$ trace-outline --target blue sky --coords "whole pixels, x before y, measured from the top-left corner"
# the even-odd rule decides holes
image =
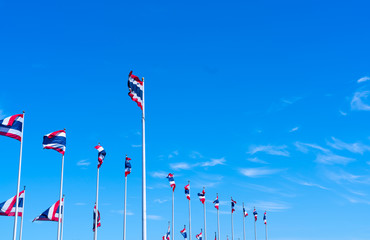
[[[369,240],[368,223],[370,219],[369,175],[370,163],[370,131],[368,127],[370,115],[370,90],[369,3],[365,1],[228,1],[156,1],[34,1],[0,2],[0,78],[3,84],[0,105],[2,118],[25,110],[24,147],[22,184],[27,186],[24,240],[56,238],[57,224],[49,222],[31,223],[33,219],[58,199],[61,155],[54,151],[42,149],[42,136],[56,130],[67,128],[67,148],[65,158],[65,179],[66,209],[64,238],[71,240],[92,239],[92,212],[95,199],[97,152],[94,147],[99,141],[108,153],[101,169],[100,208],[103,222],[98,234],[101,239],[122,237],[124,156],[128,154],[132,159],[133,170],[128,182],[128,239],[138,239],[141,232],[141,111],[127,95],[127,76],[130,70],[146,80],[148,239],[160,239],[167,229],[167,223],[171,218],[171,190],[165,175],[173,171],[177,185],[175,229],[176,239],[181,239],[180,230],[187,222],[187,202],[182,188],[191,180],[193,236],[203,227],[202,205],[195,196],[205,185],[207,201],[207,229],[209,239],[216,230],[216,212],[211,203],[218,192],[221,203],[221,236],[230,235],[230,196],[238,202],[234,218],[236,238],[242,238],[241,202],[245,203],[250,214],[255,205],[260,217],[257,226],[259,239],[264,238],[263,211],[268,211],[270,240],[332,240]],[[19,142],[10,138],[0,137],[3,170],[1,176],[0,201],[4,201],[15,194],[18,165]],[[13,218],[0,217],[1,238],[8,239],[12,236]],[[246,222],[247,239],[253,238],[253,223],[250,215]]]

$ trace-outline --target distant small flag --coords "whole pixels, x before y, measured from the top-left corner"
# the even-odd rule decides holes
[[[263,219],[264,220],[264,224],[267,224],[266,213],[266,211],[265,211]]]
[[[215,240],[217,240],[216,231],[215,233]]]
[[[170,186],[174,192],[174,189],[175,191],[176,185],[174,179],[174,175],[170,173],[169,173],[167,177],[169,181],[170,185]]]
[[[257,215],[258,215],[256,210],[255,207],[253,213],[255,220],[256,222],[257,220]]]
[[[95,149],[99,150],[98,151],[98,168],[100,168],[106,155],[106,152],[103,147],[99,144],[100,145],[95,146]]]
[[[15,195],[14,197],[13,197],[2,203],[0,203],[0,216],[15,216],[16,197]],[[20,192],[18,196],[19,196],[18,211],[18,216],[22,216],[23,214],[23,205],[25,193],[25,190],[24,190]]]
[[[214,201],[213,200],[214,206],[218,211],[219,209],[219,202],[218,195]]]
[[[187,240],[187,235],[185,227],[184,228],[184,229],[180,231],[180,232],[184,238],[184,240]]]
[[[145,83],[139,79],[140,78],[132,74],[132,70],[129,74],[128,80],[128,84],[129,92],[128,94],[134,102],[136,102],[138,106],[142,109],[143,105],[143,98],[142,100],[144,87],[143,84]]]
[[[185,194],[187,199],[190,200],[190,185],[189,184],[184,187],[185,189]]]
[[[168,229],[166,235],[165,234],[162,238],[162,240],[170,240],[170,226],[168,226]]]
[[[196,235],[196,239],[201,240],[202,240],[202,232],[200,232],[200,233]]]
[[[62,214],[59,214],[59,205],[60,201],[58,199],[58,201],[46,210],[40,215],[33,220],[32,222],[37,221],[54,221],[58,222],[59,218],[59,216],[62,216]],[[63,203],[61,206],[61,212],[63,212]],[[64,202],[62,198],[62,203]]]
[[[232,213],[235,211],[235,204],[238,203],[231,198],[231,201]]]
[[[243,208],[243,215],[244,217],[248,216],[248,213],[244,207]]]
[[[95,233],[95,225],[96,209],[96,205],[95,203],[93,214],[93,230]],[[97,217],[97,227],[101,227],[100,214],[99,209],[97,212],[98,216]]]
[[[129,161],[132,159],[128,157],[127,156],[126,154],[125,165],[125,177],[127,177],[131,172],[131,163]]]
[[[198,193],[199,199],[202,203],[203,205],[205,202],[205,190],[203,189],[204,190],[200,193]]]
[[[43,138],[43,148],[46,149],[51,149],[55,150],[64,155],[66,147],[66,134],[65,130],[59,130],[45,135]]]
[[[6,118],[2,120],[0,120],[0,135],[1,135],[13,138],[18,140],[21,141],[23,125],[23,114],[18,114]]]

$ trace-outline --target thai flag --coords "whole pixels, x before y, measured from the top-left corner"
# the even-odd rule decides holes
[[[204,190],[200,193],[198,193],[199,199],[202,203],[203,205],[205,202],[205,190],[203,189]]]
[[[138,106],[142,109],[143,105],[143,97],[142,99],[144,87],[143,85],[144,83],[136,76],[132,74],[132,70],[129,74],[128,81],[128,85],[129,91],[128,95],[130,96],[132,100],[136,102]]]
[[[213,200],[214,206],[218,211],[219,209],[219,202],[218,195],[214,201]]]
[[[257,215],[258,215],[256,210],[255,207],[253,213],[255,220],[256,222],[257,220]]]
[[[190,185],[189,184],[184,187],[185,189],[185,194],[187,199],[190,200]]]
[[[66,147],[66,134],[65,130],[60,130],[48,134],[43,137],[43,148],[46,149],[53,149],[64,155]]]
[[[238,203],[231,198],[231,201],[232,213],[235,211],[235,204]]]
[[[129,161],[132,159],[128,157],[127,156],[126,154],[125,165],[125,177],[127,177],[131,172],[131,163]]]
[[[95,146],[95,149],[99,150],[98,151],[98,168],[100,168],[106,155],[106,152],[103,147],[99,144],[100,145]]]
[[[168,226],[168,230],[165,236],[162,237],[163,240],[170,240],[170,226]]]
[[[0,215],[3,216],[15,216],[16,198],[16,196],[13,197],[2,203],[0,203]],[[22,216],[23,214],[23,209],[25,193],[25,190],[24,190],[20,192],[18,196],[19,196],[18,211],[18,216]]]
[[[202,240],[202,232],[196,235],[196,239],[201,240]]]
[[[0,135],[7,136],[18,140],[21,141],[23,125],[23,114],[18,114],[6,118],[2,120],[0,120]]]
[[[180,232],[184,238],[184,240],[187,240],[187,235],[185,227],[184,228],[184,229],[180,231]]]
[[[93,214],[93,230],[95,233],[95,223],[96,209],[96,205],[95,203]],[[98,211],[97,222],[97,227],[100,227],[101,226],[100,217],[100,213],[98,209],[97,213]]]
[[[59,205],[60,201],[58,199],[58,201],[46,210],[40,215],[33,220],[33,222],[36,221],[54,221],[58,222],[59,216],[63,217],[62,216],[62,214],[59,214]],[[61,207],[61,211],[63,212],[63,203]],[[65,201],[62,198],[62,203]]]
[[[265,211],[263,219],[264,220],[264,224],[267,224],[266,213],[266,211]]]
[[[243,215],[244,217],[248,216],[248,213],[244,207],[243,208]]]
[[[174,189],[175,191],[176,185],[174,179],[174,175],[170,173],[169,173],[167,177],[169,181],[170,185],[170,186],[174,192]]]

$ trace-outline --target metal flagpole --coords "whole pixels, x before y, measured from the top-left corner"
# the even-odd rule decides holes
[[[97,224],[98,220],[98,204],[99,188],[99,168],[97,168],[97,178],[96,195],[96,204],[95,208],[96,206],[95,222],[95,223],[94,240],[97,240],[98,223]]]
[[[145,89],[144,76],[142,79],[143,83],[142,100],[142,128],[142,240],[146,240],[147,238],[147,234],[146,229],[147,231],[146,216],[146,168],[145,147],[145,94],[144,87]]]
[[[123,240],[126,240],[126,211],[127,195],[127,176],[125,176],[125,183],[124,198],[124,219],[123,234]],[[126,156],[127,158],[127,155]]]
[[[257,240],[256,226],[256,221],[254,218],[254,230],[255,236],[255,240]],[[255,207],[254,208],[255,210]]]
[[[245,215],[244,208],[245,210],[244,205],[244,201],[243,203],[243,240],[245,240]]]
[[[218,240],[220,240],[220,235],[221,237],[220,232],[219,215],[219,209],[217,209],[217,222],[218,236]],[[217,194],[217,200],[218,198],[218,192]]]
[[[63,193],[62,204],[63,204],[62,207],[62,213],[61,218],[62,216],[61,229],[61,240],[63,240],[63,236],[64,222],[64,216],[65,218],[64,213],[65,205],[64,207],[65,203],[65,196]]]
[[[192,201],[188,200],[189,208],[189,240],[191,240],[191,202]],[[190,181],[188,181],[189,187],[190,190]],[[190,191],[189,189],[189,193],[190,195]],[[191,197],[190,198],[191,200]]]
[[[64,166],[64,153],[62,157],[61,170],[61,174],[60,191],[59,205],[58,209],[59,211],[58,220],[58,232],[57,239],[60,240],[60,235],[61,219],[61,208],[63,192],[62,189],[63,191],[63,182]]]
[[[172,240],[175,240],[174,227],[174,191],[173,189],[172,196],[172,231],[173,233]]]
[[[234,240],[234,235],[233,220],[233,212],[231,209],[231,226],[232,240]]]
[[[267,240],[267,222],[265,225],[265,232],[266,240]]]
[[[25,115],[25,111],[23,111],[23,121],[21,135],[20,153],[19,162],[18,178],[17,187],[16,202],[15,211],[15,215],[13,231],[13,240],[16,240],[17,228],[18,211],[19,197],[20,184],[21,170],[22,156],[23,142],[23,138],[24,126],[25,122],[24,119]]]
[[[204,239],[207,240],[206,225],[206,200],[203,205],[204,207],[204,228],[205,230],[204,235]],[[205,188],[206,187],[203,187],[203,191]]]
[[[24,191],[23,206],[23,210],[21,218],[21,222],[20,231],[19,240],[22,240],[23,226],[23,217],[25,209],[25,188],[26,188],[24,185]]]

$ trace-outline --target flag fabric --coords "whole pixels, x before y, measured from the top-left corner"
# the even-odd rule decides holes
[[[106,155],[106,152],[103,147],[99,144],[100,145],[95,146],[95,149],[99,150],[98,151],[98,168],[100,168]]]
[[[185,227],[184,228],[184,229],[180,231],[180,232],[184,238],[184,240],[187,240],[187,235]]]
[[[202,240],[202,232],[200,232],[200,233],[196,235],[196,239],[201,240]]]
[[[203,205],[205,202],[205,190],[203,189],[204,190],[200,193],[198,193],[199,199],[202,203]]]
[[[248,213],[244,207],[243,208],[243,215],[244,217],[248,216]]]
[[[95,225],[96,209],[96,205],[95,203],[93,214],[93,230],[95,233]],[[100,217],[100,213],[98,209],[97,214],[98,214],[97,219],[97,227],[101,227]]]
[[[255,220],[256,222],[257,220],[257,214],[258,216],[256,209],[254,209],[253,213]]]
[[[58,199],[58,201],[46,210],[40,215],[33,220],[33,222],[36,221],[54,221],[58,222],[59,216],[63,217],[62,214],[59,214],[59,205],[60,201]],[[64,200],[62,198],[62,203],[61,210],[63,213],[63,204]]]
[[[6,118],[2,120],[0,120],[0,135],[1,135],[13,138],[18,140],[21,141],[23,125],[23,114],[18,114]]]
[[[125,165],[125,177],[127,177],[131,172],[131,163],[129,161],[132,159],[128,157],[127,156],[126,154]]]
[[[166,234],[166,236],[165,234],[162,238],[162,240],[170,240],[170,226],[168,226],[168,230]]]
[[[43,148],[46,149],[51,149],[55,150],[64,155],[66,147],[66,134],[65,130],[60,130],[48,134],[43,137]]]
[[[185,189],[185,194],[187,199],[190,200],[190,185],[189,184],[184,187]]]
[[[233,213],[235,210],[235,204],[238,203],[231,198],[231,206],[232,208],[231,212]]]
[[[132,70],[129,74],[128,80],[128,84],[129,92],[128,94],[134,102],[136,102],[138,106],[142,109],[143,105],[143,95],[144,85],[143,87],[144,82],[139,79],[140,78],[132,74]]]
[[[16,200],[16,194],[15,196],[2,203],[0,203],[0,216],[15,216]],[[23,207],[25,192],[25,190],[24,190],[20,192],[18,196],[19,196],[18,211],[18,216],[22,216],[23,214]]]
[[[263,219],[264,220],[264,224],[267,224],[266,211],[265,211]]]
[[[174,192],[174,189],[175,191],[176,185],[174,179],[174,175],[170,173],[169,173],[167,177],[169,181],[170,185],[170,186]]]
[[[219,209],[219,202],[218,195],[214,201],[213,200],[214,206],[218,211]]]

